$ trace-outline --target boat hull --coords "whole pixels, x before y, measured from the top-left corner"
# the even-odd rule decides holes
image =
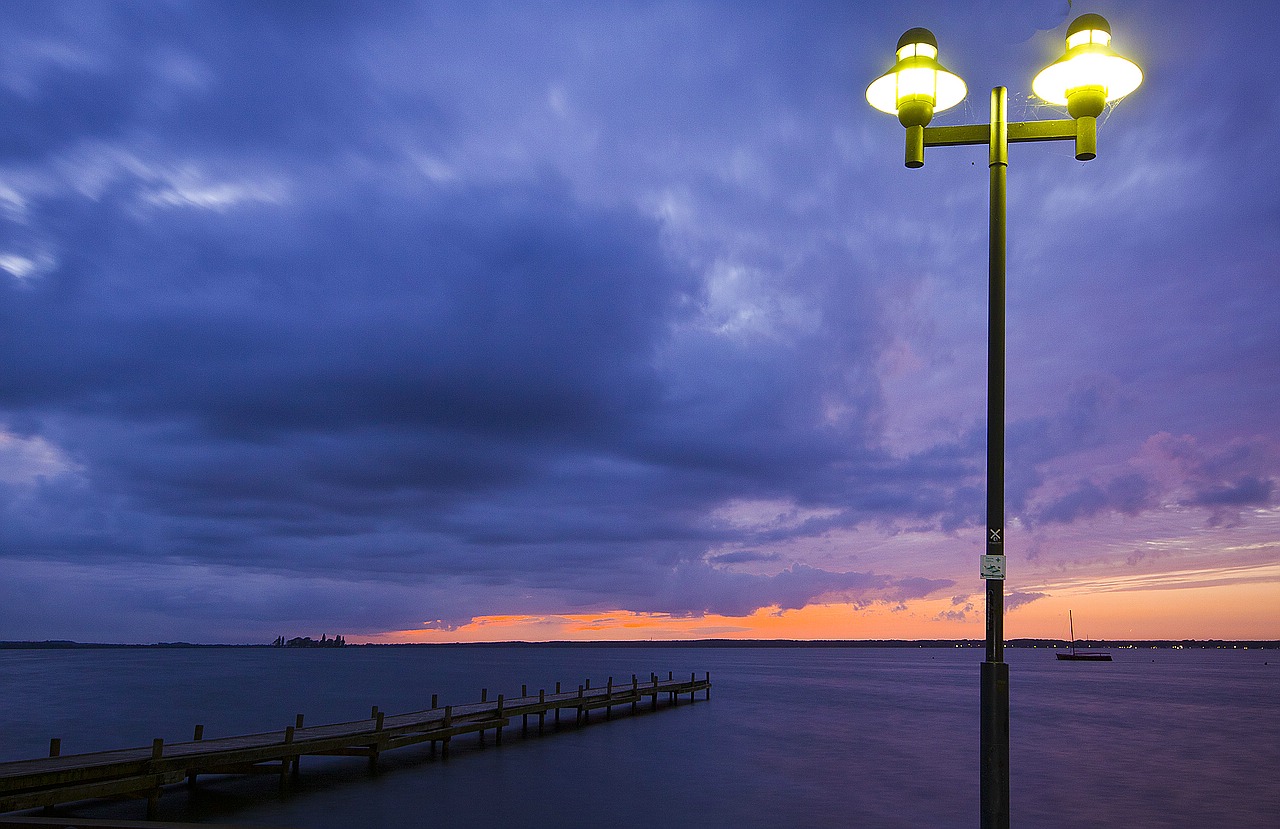
[[[1057,660],[1072,661],[1112,661],[1112,657],[1110,653],[1056,653]]]

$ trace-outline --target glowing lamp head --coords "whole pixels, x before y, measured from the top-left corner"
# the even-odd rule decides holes
[[[1136,89],[1142,82],[1142,71],[1135,63],[1115,52],[1110,45],[1112,39],[1110,26],[1104,18],[1095,14],[1085,14],[1075,19],[1068,28],[1065,55],[1041,71],[1033,81],[1033,92],[1048,103],[1066,105],[1072,118],[1093,117],[1100,115],[1107,102],[1123,97]]]
[[[866,90],[867,101],[875,108],[884,112],[897,115],[904,127],[927,126],[934,114],[954,106],[964,99],[967,89],[963,80],[940,65],[937,60],[938,50],[936,38],[927,28],[913,28],[904,33],[898,42],[896,63],[891,69],[871,83]]]

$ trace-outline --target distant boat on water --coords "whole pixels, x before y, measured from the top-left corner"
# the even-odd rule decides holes
[[[1072,661],[1113,661],[1110,653],[1106,651],[1076,651],[1072,612],[1069,609],[1069,622],[1071,637],[1071,646],[1069,652],[1056,652],[1057,660]]]

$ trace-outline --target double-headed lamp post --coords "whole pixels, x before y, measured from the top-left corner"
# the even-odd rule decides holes
[[[869,85],[865,97],[874,108],[897,116],[906,130],[906,167],[923,167],[925,147],[985,144],[989,147],[990,204],[986,547],[979,570],[986,583],[986,657],[981,666],[981,826],[988,829],[1009,827],[1009,666],[1003,662],[1004,540],[1005,288],[1006,234],[1006,189],[1009,142],[1075,140],[1077,160],[1087,161],[1097,157],[1097,119],[1107,103],[1135,90],[1143,80],[1140,67],[1110,49],[1111,28],[1102,16],[1087,13],[1075,19],[1067,30],[1065,55],[1041,71],[1031,83],[1034,94],[1048,103],[1066,106],[1071,119],[1011,123],[1006,119],[1007,91],[1003,86],[992,89],[990,124],[928,127],[934,114],[962,102],[967,92],[965,81],[939,64],[937,40],[929,30],[915,27],[899,38],[896,65]]]

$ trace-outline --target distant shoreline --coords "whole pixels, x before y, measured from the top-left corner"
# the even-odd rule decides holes
[[[687,648],[721,648],[725,649],[772,648],[948,648],[984,649],[984,640],[796,640],[774,639],[696,639],[698,640],[558,641],[534,642],[520,641],[436,643],[395,643],[347,644],[343,647],[323,650],[340,650],[352,648]],[[242,648],[281,649],[272,643],[259,644],[164,642],[147,644],[139,643],[85,643],[63,640],[42,641],[0,641],[0,650],[159,649]],[[1115,649],[1248,649],[1269,650],[1280,649],[1280,640],[1185,640],[1089,640],[1089,647]],[[1011,639],[1004,642],[1005,648],[1066,648],[1070,643],[1061,639]]]

